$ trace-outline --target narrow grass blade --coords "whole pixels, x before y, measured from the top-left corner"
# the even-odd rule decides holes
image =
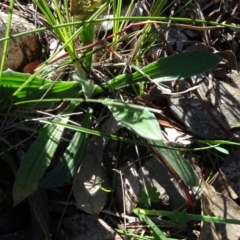
[[[168,239],[164,234],[156,225],[146,214],[140,212],[135,209],[134,212],[134,213],[138,215],[140,220],[143,221],[144,221],[152,228],[154,235],[154,239],[161,240],[166,240]]]
[[[9,8],[7,24],[6,29],[5,37],[9,37],[11,34],[11,29],[12,19],[14,4],[15,1],[14,0],[10,0],[10,4]],[[1,77],[4,68],[4,64],[7,56],[7,54],[12,54],[10,53],[11,52],[7,53],[9,40],[7,38],[4,42],[3,46],[3,50],[1,58],[0,71],[0,75]],[[4,27],[4,24],[3,25]]]
[[[181,224],[182,226],[184,222],[186,223],[192,220],[195,221],[201,221],[218,223],[225,224],[236,224],[240,225],[240,220],[236,219],[232,219],[219,217],[203,215],[192,214],[188,214],[186,211],[186,210],[179,211],[179,210],[170,211],[160,210],[152,210],[136,208],[135,207],[134,212],[137,216],[138,215],[142,214],[152,216],[158,216],[167,217],[176,222],[176,221],[180,219],[182,221]]]
[[[85,46],[89,44],[93,43],[94,37],[94,26],[92,25],[87,25],[83,27],[83,30],[80,34],[80,38],[83,44],[83,46]],[[88,55],[83,58],[84,60],[85,65],[88,71],[92,70],[91,69],[92,59],[92,54]],[[90,52],[92,52],[93,49],[91,48],[87,48],[83,53],[84,55]]]
[[[138,38],[131,54],[133,58],[139,59],[142,57],[143,47],[146,43],[146,45],[149,44],[149,39],[151,35],[151,31],[152,27],[151,24],[147,24],[143,26],[142,33]],[[167,0],[155,0],[151,5],[151,9],[149,15],[150,16],[159,16],[159,15],[162,11],[164,7],[167,2]],[[152,44],[154,44],[153,42]]]

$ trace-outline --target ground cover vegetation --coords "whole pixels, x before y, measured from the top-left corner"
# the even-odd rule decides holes
[[[197,239],[240,239],[239,225],[240,221],[239,206],[239,134],[240,118],[239,31],[240,5],[237,0],[227,1],[185,1],[147,0],[143,1],[91,0],[65,0],[61,1],[35,0],[29,3],[13,1],[1,3],[2,11],[0,17],[2,21],[0,40],[1,63],[0,68],[1,130],[0,147],[1,151],[0,166],[0,239]]]

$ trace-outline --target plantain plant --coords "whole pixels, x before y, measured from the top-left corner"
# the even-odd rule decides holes
[[[13,116],[17,119],[23,119],[36,121],[42,125],[34,133],[36,138],[24,156],[17,172],[13,190],[13,197],[15,205],[30,195],[38,186],[51,162],[62,139],[65,129],[74,130],[74,136],[60,158],[61,162],[65,162],[64,166],[58,165],[53,171],[41,184],[47,187],[51,185],[53,180],[56,186],[68,181],[76,174],[83,158],[91,135],[104,136],[107,134],[91,129],[93,113],[96,106],[107,107],[109,111],[115,118],[119,124],[127,128],[138,136],[138,141],[112,135],[107,136],[116,140],[132,142],[149,147],[153,147],[163,155],[173,169],[187,185],[195,186],[199,183],[197,175],[187,161],[181,157],[179,152],[166,146],[161,139],[161,129],[154,114],[159,112],[155,109],[130,103],[129,99],[119,100],[114,93],[121,89],[123,90],[129,87],[143,89],[144,85],[154,82],[161,83],[187,78],[204,72],[214,67],[220,62],[221,58],[213,53],[201,51],[190,51],[157,60],[142,67],[140,63],[141,51],[144,47],[142,43],[146,41],[152,23],[143,22],[144,32],[139,39],[134,50],[133,58],[131,62],[120,59],[127,67],[134,66],[134,71],[130,73],[120,73],[116,71],[106,76],[107,81],[97,83],[92,75],[88,74],[91,69],[96,46],[111,53],[116,54],[119,43],[125,39],[121,37],[121,33],[129,29],[125,26],[131,18],[127,15],[131,9],[126,10],[126,16],[121,18],[121,11],[122,1],[79,1],[71,1],[70,10],[67,2],[64,3],[65,9],[63,14],[58,1],[54,0],[55,16],[46,0],[34,1],[39,10],[45,17],[48,24],[48,30],[52,29],[61,43],[61,47],[40,66],[35,73],[30,75],[9,70],[1,72],[0,82],[1,115],[5,117]],[[106,18],[97,19],[100,14],[107,11],[109,5],[113,3],[113,34],[101,40],[95,40],[94,24],[110,20]],[[49,65],[57,63],[57,55],[63,49],[67,53],[61,57],[61,64],[57,67],[73,66],[74,72],[70,81],[60,80],[54,81],[48,79]],[[20,107],[25,110],[40,109],[45,109],[50,106],[54,106],[60,102],[64,103],[62,109],[48,118],[36,118],[31,115],[19,113],[5,113],[9,107]],[[79,126],[70,121],[70,117],[80,105],[85,107],[85,114]],[[167,1],[155,1],[157,10],[161,12]],[[80,38],[82,45],[79,49],[76,45],[75,40]],[[6,42],[10,39],[8,30],[6,39],[0,40]],[[84,6],[86,11],[78,10]],[[41,31],[46,30],[46,27],[38,30]],[[158,13],[154,12],[153,17]],[[138,20],[144,19],[141,16]],[[71,14],[76,15],[71,18]]]

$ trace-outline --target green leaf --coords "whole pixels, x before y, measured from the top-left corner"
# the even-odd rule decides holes
[[[199,180],[198,176],[191,165],[190,164],[186,159],[184,159],[178,151],[170,150],[172,149],[155,148],[165,159],[169,164],[176,172],[185,183],[186,184],[189,186],[198,186],[199,184]],[[150,140],[151,144],[156,144],[154,145],[162,146],[166,147],[166,145],[161,141]]]
[[[114,229],[115,232],[121,234],[119,235],[123,235],[129,237],[130,239],[133,238],[131,239],[136,239],[140,240],[141,239],[146,240],[153,239],[153,237],[151,236],[144,236],[132,233],[133,232],[129,232],[121,229]]]
[[[148,186],[147,189],[149,196],[152,202],[158,202],[159,200],[160,193],[158,192],[156,187]]]
[[[82,46],[85,46],[90,44],[93,43],[94,39],[94,25],[85,24],[83,27],[83,29],[80,34],[80,38],[82,42]],[[92,54],[89,54],[83,58],[84,60],[85,65],[88,71],[90,71],[92,66]],[[83,51],[83,55],[87,54],[88,53],[92,52],[93,48],[87,48],[87,49]]]
[[[27,197],[37,188],[39,180],[43,175],[47,167],[48,167],[61,139],[64,130],[64,126],[52,124],[45,126],[26,154],[23,159],[19,169],[17,173],[13,189],[13,193],[14,205],[17,205],[21,201]],[[73,111],[76,105],[71,104],[63,113],[68,113]],[[61,120],[57,122],[67,123],[69,117],[66,117]]]
[[[2,72],[0,83],[0,100],[9,100],[12,98],[15,100],[22,100],[22,101],[34,99],[49,98],[59,98],[70,97],[78,95],[81,90],[81,86],[80,82],[76,81],[70,82],[58,81],[54,83],[50,80],[42,78],[36,77],[24,88],[19,92],[16,96],[12,97],[12,94],[25,83],[30,76],[29,74],[20,73],[9,70]]]
[[[170,56],[159,60],[152,63],[147,66],[142,68],[141,71],[148,75],[153,81],[161,82],[168,81],[178,80],[196,75],[208,70],[216,66],[221,60],[219,56],[210,52],[202,51],[189,51],[179,54]],[[105,88],[115,89],[130,85],[136,84],[142,82],[146,82],[150,81],[139,72],[135,72],[134,74],[123,74],[114,78],[104,85]],[[101,93],[102,89],[98,86],[95,90],[95,94]]]
[[[240,143],[230,141],[226,140],[199,140],[201,139],[197,140],[197,142],[203,143],[206,144],[206,142],[209,146],[209,144],[212,145],[218,145],[222,144],[227,145],[238,145],[239,147]]]
[[[228,155],[229,153],[230,152],[226,149],[221,147],[213,147],[220,152]]]
[[[170,213],[169,213],[168,217],[170,218],[170,223],[174,223],[173,224],[177,223],[178,227],[181,228],[186,227],[187,223],[189,220],[188,214],[187,214],[186,210],[178,211],[180,210],[175,210]]]
[[[157,190],[157,188],[153,186],[154,187],[150,186],[146,186],[146,189],[143,189],[141,192],[141,196],[140,201],[147,209],[149,206],[149,199],[153,202],[158,202],[159,200],[160,194]]]
[[[138,212],[139,219],[142,221],[144,221],[152,228],[154,235],[154,239],[161,240],[167,240],[167,237],[165,235],[156,225],[148,216],[142,213]],[[133,213],[137,214],[136,212]]]
[[[82,132],[76,132],[68,147],[63,155],[60,159],[57,165],[52,171],[47,174],[45,178],[41,181],[40,186],[43,188],[55,188],[70,180],[77,172],[85,154],[87,147],[90,135]],[[91,122],[91,117],[92,111],[89,109],[85,116],[83,121],[81,125],[86,128],[90,128]]]
[[[145,138],[156,140],[160,140],[161,138],[161,133],[159,124],[154,114],[152,113],[147,109],[143,107],[139,108],[139,106],[132,104],[124,103],[115,101],[108,99],[106,99],[102,102],[107,105],[109,109],[118,123],[134,132],[138,135]]]
[[[237,143],[225,140],[199,140],[197,141],[204,144],[208,144],[206,145],[211,146],[217,150],[225,154],[229,154],[229,151],[225,148],[218,146],[222,144],[227,145],[239,145],[239,143]]]
[[[95,87],[95,85],[83,75],[79,73],[76,72],[72,74],[72,76],[74,80],[79,82],[81,84],[82,88],[84,94],[87,99],[91,97],[94,91]]]
[[[149,198],[146,191],[145,190],[144,188],[141,192],[140,197],[140,203],[142,203],[146,209],[147,208],[150,206],[149,199]]]

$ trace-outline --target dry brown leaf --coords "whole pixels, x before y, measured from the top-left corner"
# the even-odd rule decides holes
[[[76,201],[79,206],[85,211],[93,215],[98,216],[100,212],[104,206],[107,198],[107,193],[101,189],[101,186],[107,188],[108,184],[108,180],[105,173],[105,169],[103,165],[103,159],[102,154],[105,147],[109,139],[105,137],[93,137],[90,141],[80,172],[76,175],[74,183],[73,192]],[[114,133],[121,127],[117,125],[117,122],[112,118],[110,118],[101,126],[100,131],[110,134]]]
[[[232,81],[228,83],[221,81],[214,81],[211,83],[210,81],[206,81],[201,84],[201,88],[198,89],[198,93],[201,95],[202,99],[207,101],[216,108],[215,109],[219,108],[220,111],[216,111],[216,117],[219,119],[224,116],[225,120],[225,124],[232,128],[239,126],[240,120],[239,121],[240,111],[240,86],[239,88],[240,81],[240,77],[239,72],[238,74],[232,75],[230,81]],[[211,86],[212,83],[212,88]]]
[[[23,68],[23,72],[25,73],[28,73],[33,74],[35,70],[42,62],[43,61],[35,61],[31,62],[24,66],[26,67]]]
[[[235,202],[219,193],[217,193],[213,187],[208,184],[202,195],[202,215],[214,216],[216,217],[240,220],[240,207]],[[239,240],[240,236],[240,230],[239,225],[231,224],[218,224],[210,222],[202,222],[201,234],[199,239],[202,240]]]
[[[101,186],[107,187],[107,179],[105,178],[103,164],[101,154],[102,156],[103,141],[101,137],[95,137],[90,140],[88,148],[83,161],[80,172],[78,173],[74,179],[73,193],[76,201],[79,206],[86,212],[95,216],[98,216],[100,212],[104,206],[107,198],[107,193],[101,190]]]
[[[237,151],[232,153],[227,156],[221,166],[216,180],[213,185],[217,191],[222,193],[224,195],[231,198],[232,199],[240,199],[240,188],[239,184],[240,180],[240,150]]]
[[[228,50],[224,50],[226,51],[221,51],[217,54],[220,55],[228,68],[229,69],[233,70],[237,70],[237,63],[235,54],[232,51]]]

